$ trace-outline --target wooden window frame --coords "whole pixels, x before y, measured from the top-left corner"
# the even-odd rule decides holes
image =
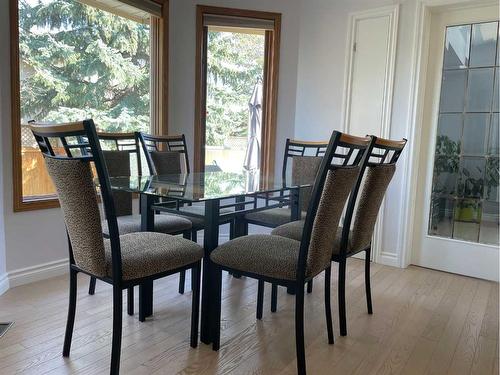
[[[25,200],[23,196],[22,185],[22,163],[20,95],[19,17],[18,0],[10,0],[10,46],[11,64],[10,68],[11,74],[11,112],[12,148],[13,208],[15,212],[54,208],[59,207],[59,200],[54,196]],[[152,114],[151,129],[153,133],[161,135],[168,135],[168,67],[169,33],[168,29],[169,23],[169,0],[152,0],[162,5],[162,17],[158,18],[156,56],[158,63],[151,66],[152,75],[151,86],[151,106]]]
[[[206,107],[206,67],[203,63],[206,52],[206,43],[203,22],[204,15],[213,15],[241,17],[274,21],[274,31],[265,31],[266,44],[265,59],[264,64],[262,130],[261,155],[261,163],[260,167],[261,175],[266,183],[274,178],[277,111],[278,87],[281,31],[281,14],[277,13],[252,10],[197,5],[196,20],[196,67],[195,90],[195,113],[194,136],[194,172],[200,172],[204,170],[205,161],[206,125],[206,113],[201,109]]]

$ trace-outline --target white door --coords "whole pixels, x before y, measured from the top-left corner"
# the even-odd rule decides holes
[[[414,263],[422,266],[485,279],[498,280],[499,256],[499,197],[498,193],[499,177],[499,105],[498,101],[499,59],[499,40],[498,5],[455,10],[441,11],[432,14],[429,41],[429,56],[425,94],[418,184],[417,220],[418,226],[414,240]]]
[[[346,132],[360,136],[371,134],[387,138],[389,134],[390,115],[392,108],[392,92],[394,73],[398,12],[398,5],[350,14],[350,32],[348,38],[349,56],[347,76],[344,128]],[[378,261],[381,253],[381,235],[384,211],[382,207],[376,227],[372,245],[374,260]],[[364,252],[358,256],[364,259]]]

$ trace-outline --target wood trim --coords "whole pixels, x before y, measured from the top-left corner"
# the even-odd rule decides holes
[[[198,172],[202,171],[205,163],[204,158],[205,130],[204,114],[202,110],[205,106],[206,79],[205,79],[203,62],[204,56],[204,47],[205,31],[203,25],[203,9],[206,7],[197,6],[196,15],[196,38],[195,71],[195,113],[194,136],[194,143],[193,162],[194,172]]]
[[[26,201],[23,200],[22,181],[21,127],[20,100],[19,39],[19,17],[18,0],[9,0],[10,26],[10,61],[11,83],[11,124],[12,164],[13,202],[13,211],[18,212],[54,208],[59,207],[59,202],[56,196],[49,196],[46,198],[36,198]],[[169,78],[168,74],[169,68],[169,55],[168,51],[169,47],[169,0],[152,0],[163,5],[162,10],[162,17],[160,18],[159,63],[159,72],[161,79],[159,86],[160,99],[158,102],[159,107],[158,124],[154,130],[161,135],[168,134],[168,90]]]
[[[375,142],[376,147],[377,146],[383,146],[391,148],[400,149],[404,148],[408,140],[404,139],[399,141],[388,139],[381,138],[377,138]]]
[[[370,137],[362,137],[354,136],[349,134],[343,133],[340,138],[340,142],[347,143],[360,146],[366,146],[370,143],[371,139]]]
[[[203,57],[205,53],[206,42],[204,38],[206,34],[203,25],[203,14],[209,14],[227,16],[252,18],[270,20],[274,21],[274,31],[266,31],[266,47],[264,67],[263,114],[261,160],[261,175],[267,183],[274,177],[277,109],[279,67],[281,28],[281,14],[277,13],[261,11],[197,5],[196,18],[196,51],[195,108],[194,141],[194,172],[200,172],[204,169],[205,115],[201,109],[206,108],[206,82],[205,78],[206,72],[203,63]]]
[[[160,22],[160,63],[161,71],[160,73],[162,78],[160,90],[160,95],[161,99],[159,111],[160,127],[157,134],[160,135],[164,135],[168,134],[168,119],[169,109],[168,105],[169,101],[169,0],[163,0],[162,15]]]
[[[304,145],[313,146],[321,146],[328,145],[329,141],[307,141],[292,139],[290,139],[289,142],[292,143]]]
[[[162,18],[151,17],[151,60],[157,59],[157,64],[151,64],[151,88],[150,92],[151,96],[151,133],[157,135],[168,134],[168,94],[169,48],[168,26],[169,24],[169,0],[161,0],[163,4],[162,9]]]

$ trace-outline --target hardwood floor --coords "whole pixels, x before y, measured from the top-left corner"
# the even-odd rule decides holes
[[[316,279],[313,294],[306,296],[306,345],[308,373],[316,374],[498,374],[499,348],[498,344],[499,284],[416,267],[404,270],[372,264],[372,288],[374,315],[367,315],[364,291],[363,261],[351,259],[348,265],[347,299],[348,303],[348,337],[339,337],[336,309],[336,282],[333,282],[332,298],[335,324],[335,345],[328,346],[325,325],[322,278]],[[190,291],[183,295],[177,294],[177,277],[170,277],[155,283],[155,299],[154,316],[143,323],[124,314],[121,368],[123,374],[295,374],[295,352],[293,322],[294,298],[280,288],[278,313],[270,313],[270,287],[266,283],[266,290],[263,321],[255,320],[256,280],[236,279],[224,274],[221,347],[217,354],[209,346],[201,344],[196,350],[189,347]],[[12,289],[0,297],[0,321],[15,321],[15,325],[0,341],[0,374],[104,374],[108,372],[111,344],[111,288],[99,282],[95,296],[87,295],[88,277],[80,276],[77,314],[71,356],[65,359],[61,355],[67,308],[68,282],[65,276]],[[332,278],[336,281],[336,266]]]

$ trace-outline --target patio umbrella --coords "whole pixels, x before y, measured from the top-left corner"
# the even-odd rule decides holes
[[[254,190],[258,187],[258,173],[260,166],[260,150],[262,114],[262,83],[258,81],[255,86],[251,97],[248,104],[249,108],[248,143],[243,168],[248,171],[247,184],[247,189]]]

